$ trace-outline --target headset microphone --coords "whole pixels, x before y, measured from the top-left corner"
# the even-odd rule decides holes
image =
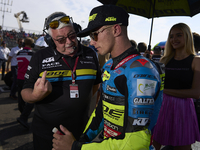
[[[77,47],[75,46],[73,46],[74,51]]]

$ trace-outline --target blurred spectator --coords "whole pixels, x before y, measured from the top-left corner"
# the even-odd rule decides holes
[[[161,47],[160,46],[156,46],[155,48],[154,46],[153,52],[154,50],[154,54],[152,56],[152,60],[156,62],[159,62],[161,57]]]
[[[34,49],[37,50],[39,50],[43,48],[48,47],[48,46],[44,39],[44,36],[39,37],[37,40],[36,40]]]
[[[137,48],[137,44],[135,40],[130,40],[131,43],[135,50]]]
[[[195,51],[197,55],[200,55],[198,52],[200,51],[200,35],[198,33],[194,32],[192,33],[193,35],[193,39],[194,43]],[[198,99],[193,99],[195,107],[195,110],[197,115],[198,125],[200,130],[200,98]]]
[[[89,46],[90,42],[90,39],[86,39],[88,40],[82,40],[82,44],[85,46]]]
[[[145,52],[147,49],[147,44],[143,42],[139,42],[141,43],[138,43],[137,48],[141,55],[144,56],[145,56]]]
[[[34,106],[34,104],[31,104],[24,102],[23,98],[22,100],[21,92],[24,82],[24,77],[31,58],[34,53],[32,53],[34,52],[30,49],[34,47],[34,40],[32,38],[28,37],[27,37],[24,42],[24,46],[23,50],[21,50],[17,53],[18,71],[17,77],[18,89],[18,108],[21,113],[20,117],[16,120],[23,126],[28,129],[29,129],[29,126],[27,122],[28,120],[28,118]]]
[[[11,30],[10,31],[8,30],[3,30],[3,38],[6,43],[8,48],[10,49],[17,46],[17,39],[21,38],[25,38],[25,35],[30,35],[28,36],[36,40],[41,36],[40,34],[28,33],[24,32],[26,31],[20,32],[18,32],[14,29]]]
[[[143,55],[145,57],[151,60],[152,58],[153,53],[154,55],[154,51],[150,50],[152,51],[146,50]]]
[[[200,51],[200,35],[198,33],[194,32],[193,33],[193,37],[195,50],[197,55],[200,55],[200,54],[197,53]]]
[[[0,49],[0,68],[2,68],[2,73],[1,80],[4,80],[5,69],[6,63],[8,59],[8,56],[10,52],[9,48],[6,47],[6,42],[4,41],[2,41]]]
[[[10,98],[17,100],[16,91],[17,93],[17,71],[18,65],[16,56],[19,51],[22,50],[23,39],[18,39],[18,46],[15,47],[11,49],[7,63],[7,73],[9,70],[9,65],[11,61],[11,69],[13,80],[13,82],[11,88],[10,94]]]

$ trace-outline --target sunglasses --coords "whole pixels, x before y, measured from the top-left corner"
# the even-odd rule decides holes
[[[49,27],[53,29],[54,29],[58,28],[59,24],[59,22],[61,22],[65,24],[69,24],[70,20],[70,17],[69,16],[65,16],[59,19],[60,20],[55,20],[49,23]]]
[[[70,34],[65,37],[64,37],[57,39],[53,39],[56,41],[60,44],[62,44],[66,43],[66,40],[67,38],[72,41],[72,40],[76,38],[76,32],[74,32]]]
[[[94,32],[91,32],[90,35],[89,35],[92,40],[97,41],[98,39],[98,34],[103,32],[104,30],[112,27],[116,25],[112,25],[107,27]],[[119,25],[123,24],[121,23],[117,24]]]

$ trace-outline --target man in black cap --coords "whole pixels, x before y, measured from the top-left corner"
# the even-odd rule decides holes
[[[62,124],[67,127],[78,141],[90,116],[89,111],[91,99],[93,92],[97,91],[101,80],[101,72],[95,52],[91,49],[80,44],[81,43],[77,40],[76,31],[71,18],[62,12],[55,12],[46,18],[44,31],[48,33],[45,36],[45,41],[50,46],[36,52],[31,59],[25,77],[25,82],[21,93],[24,101],[35,104],[35,109],[32,126],[34,150],[48,150],[52,149],[52,142],[53,136],[52,129]],[[95,108],[95,101],[93,101],[94,106]]]
[[[155,107],[155,101],[159,101],[160,95],[160,87],[161,83],[158,71],[152,62],[138,53],[136,49],[133,48],[127,35],[128,18],[129,16],[127,12],[120,7],[113,5],[104,5],[93,8],[90,14],[88,27],[82,31],[78,33],[79,37],[90,35],[91,39],[91,45],[95,46],[99,54],[103,55],[110,53],[112,58],[106,62],[103,68],[102,83],[102,93],[97,107],[91,116],[91,117],[80,140],[75,140],[72,133],[62,125],[60,127],[65,135],[60,135],[56,133],[53,136],[53,150],[100,150],[105,149],[107,150],[112,149],[114,150],[129,149],[137,150],[142,149],[149,149],[151,135],[150,131],[155,123],[153,119],[154,115],[152,115]],[[91,142],[102,130],[104,136],[97,142]]]

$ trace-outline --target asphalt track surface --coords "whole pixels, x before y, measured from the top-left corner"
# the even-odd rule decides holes
[[[26,129],[17,122],[16,118],[20,116],[20,113],[18,109],[18,101],[11,98],[9,96],[10,91],[8,86],[6,86],[4,81],[0,80],[0,150],[33,150],[32,136],[31,125],[33,115],[33,111],[29,117],[28,121],[30,128],[29,130]]]

